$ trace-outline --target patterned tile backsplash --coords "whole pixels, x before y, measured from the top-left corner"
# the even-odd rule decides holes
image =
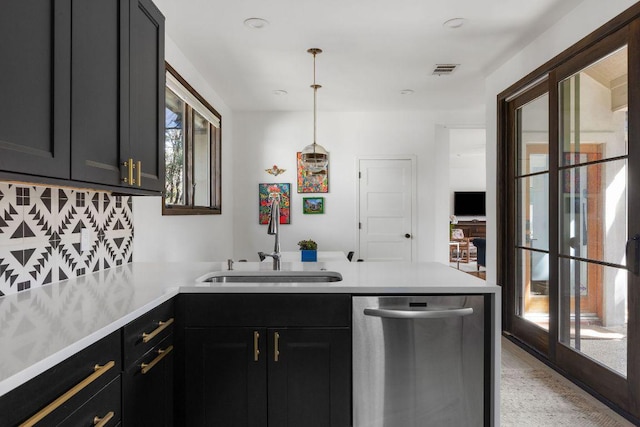
[[[29,185],[0,182],[0,296],[14,293],[41,285],[75,277],[131,262],[132,256],[133,224],[131,196],[115,196],[105,192]],[[89,243],[87,251],[80,251],[81,231],[84,227],[89,230]]]

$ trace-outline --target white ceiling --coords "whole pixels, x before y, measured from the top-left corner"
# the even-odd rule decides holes
[[[315,46],[325,51],[317,57],[317,83],[324,87],[318,91],[318,111],[452,110],[483,107],[484,101],[483,78],[576,6],[581,0],[328,0],[153,0],[166,16],[166,32],[233,111],[288,111],[311,110],[313,105],[313,57],[305,51]],[[433,76],[432,69],[439,63],[461,64],[451,76]],[[252,30],[243,25],[244,19],[258,17],[268,20],[270,25],[260,30]],[[465,25],[456,30],[443,27],[444,21],[459,17],[465,18]],[[273,94],[273,90],[286,90],[289,94],[278,96]],[[413,95],[400,95],[402,89],[413,89]]]

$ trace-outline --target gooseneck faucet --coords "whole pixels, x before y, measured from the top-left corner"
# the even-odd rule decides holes
[[[280,211],[280,204],[279,197],[277,196],[272,198],[267,234],[275,236],[274,249],[273,253],[269,254],[264,254],[265,256],[269,256],[273,258],[273,270],[281,270],[281,259],[279,235]]]

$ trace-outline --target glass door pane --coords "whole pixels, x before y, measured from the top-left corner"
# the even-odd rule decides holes
[[[559,83],[560,112],[559,157],[559,283],[560,289],[559,342],[624,376],[627,374],[627,275],[625,253],[627,237],[627,119],[627,48],[623,47]]]
[[[516,315],[536,326],[548,331],[549,325],[549,154],[548,95],[544,94],[517,109],[516,114],[517,162],[516,193],[517,212],[516,233],[516,260],[517,302]]]

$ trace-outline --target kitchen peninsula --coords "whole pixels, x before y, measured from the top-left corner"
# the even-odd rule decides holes
[[[446,295],[479,295],[484,297],[486,358],[485,377],[492,379],[485,387],[485,425],[498,425],[499,415],[499,366],[500,288],[438,263],[357,263],[337,262],[315,263],[283,262],[283,271],[327,270],[339,272],[344,280],[330,283],[203,283],[195,280],[211,272],[227,270],[227,263],[134,263],[0,298],[0,317],[3,326],[0,330],[0,409],[4,409],[7,401],[15,390],[26,385],[48,370],[125,328],[123,347],[127,345],[126,328],[148,313],[180,298],[203,302],[208,295],[224,294],[237,297],[240,302],[254,295],[283,296],[305,296],[309,298],[335,295],[349,299],[357,296]],[[183,349],[184,339],[178,330],[161,340],[174,340],[159,351],[173,350],[179,365],[184,359]],[[270,263],[235,263],[234,270],[270,270]],[[182,303],[176,303],[175,325],[183,326],[186,320],[180,318]],[[184,317],[197,318],[197,310]],[[0,421],[4,421],[5,412],[0,410]],[[214,306],[206,306],[208,310],[215,314]],[[229,309],[221,306],[219,312]],[[259,356],[256,344],[255,357]]]

